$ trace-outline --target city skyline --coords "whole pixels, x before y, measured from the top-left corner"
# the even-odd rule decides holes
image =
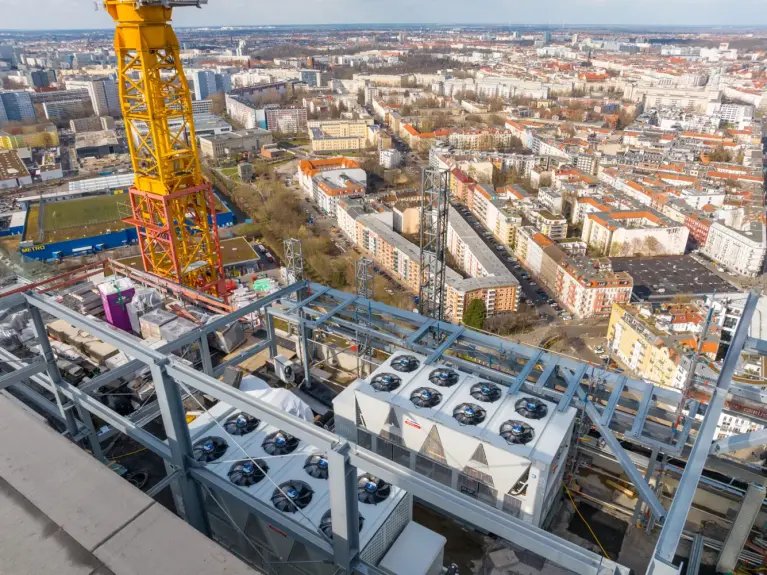
[[[439,24],[515,26],[533,25],[559,27],[592,25],[599,26],[744,26],[757,27],[767,25],[767,14],[761,0],[596,0],[546,0],[542,3],[514,5],[500,0],[481,0],[470,5],[455,1],[424,0],[414,6],[405,0],[298,0],[287,5],[267,4],[259,0],[212,0],[201,10],[179,10],[174,15],[174,25],[180,27],[262,26],[293,25]],[[113,25],[100,3],[92,0],[77,0],[64,4],[55,0],[39,0],[29,3],[18,0],[0,0],[0,12],[11,16],[4,19],[3,30],[55,30],[108,29]]]

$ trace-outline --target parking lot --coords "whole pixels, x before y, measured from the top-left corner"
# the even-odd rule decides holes
[[[523,269],[508,246],[504,246],[497,242],[494,237],[469,211],[465,206],[457,202],[452,205],[464,219],[472,226],[488,247],[495,251],[508,270],[516,277],[520,284],[522,291],[521,301],[525,300],[535,307],[539,317],[548,321],[555,321],[559,318],[566,320],[572,319],[542,287]]]

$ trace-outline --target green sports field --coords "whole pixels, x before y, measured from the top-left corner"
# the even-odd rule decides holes
[[[121,218],[130,216],[130,200],[127,194],[97,196],[58,202],[43,203],[42,227],[44,232],[43,243],[51,243],[100,235],[121,230],[132,226],[121,221]],[[30,205],[27,216],[26,230],[24,237],[24,241],[39,241],[40,204]],[[218,197],[214,195],[216,211],[222,212],[226,209],[220,201]]]
[[[121,230],[129,226],[121,221],[121,217],[128,216],[128,195],[106,195],[59,202],[50,202],[43,205],[42,225],[44,232],[44,243],[56,242],[98,235]],[[39,237],[40,205],[32,205],[28,213],[25,240],[34,240]],[[120,203],[126,204],[121,216],[119,207]]]

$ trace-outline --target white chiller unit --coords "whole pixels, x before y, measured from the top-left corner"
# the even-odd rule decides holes
[[[251,496],[281,512],[286,521],[294,521],[332,539],[328,467],[324,452],[270,425],[221,402],[189,424],[195,459],[217,474],[243,489]],[[301,573],[312,575],[332,575],[338,568],[311,548],[296,540],[277,526],[251,513],[238,500],[213,490],[206,494],[206,504],[213,536],[220,543],[253,565],[267,569],[263,557],[271,563],[269,570],[287,574],[298,573],[288,565],[292,562],[300,563]],[[360,470],[358,480],[358,504],[360,519],[360,559],[376,566],[412,520],[412,495]],[[430,531],[442,544],[435,547],[433,537],[428,539],[441,567],[445,539]],[[237,528],[259,548],[257,552]]]
[[[424,365],[424,356],[399,352],[392,356],[365,379],[358,379],[334,399],[335,424],[337,433],[383,456],[496,508],[538,526],[543,522],[559,489],[573,433],[576,409],[568,406],[564,411],[558,411],[556,405],[523,393],[509,394],[507,388],[440,364]]]

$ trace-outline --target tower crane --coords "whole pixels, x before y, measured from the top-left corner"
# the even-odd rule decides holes
[[[212,186],[202,175],[194,128],[190,90],[181,64],[179,42],[170,24],[173,7],[199,7],[208,0],[105,0],[104,6],[116,23],[115,46],[118,70],[118,92],[135,178],[130,194],[132,216],[124,220],[136,227],[144,267],[146,271],[198,290],[226,297]]]

